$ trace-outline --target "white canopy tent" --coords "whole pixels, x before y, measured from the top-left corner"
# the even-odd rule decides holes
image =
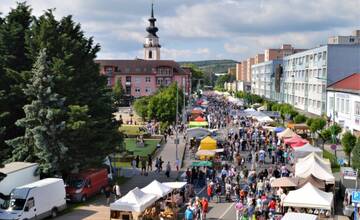
[[[289,194],[285,197],[283,205],[289,207],[310,208],[323,209],[327,210],[331,210],[333,202],[333,193],[328,193],[320,190],[315,187],[310,183],[307,183],[305,186],[297,190],[290,191]]]
[[[278,138],[290,138],[297,135],[297,134],[290,129],[291,128],[286,128],[285,130],[277,134]]]
[[[153,194],[149,194],[145,193],[142,191],[137,187],[136,187],[118,200],[117,200],[113,203],[110,204],[110,208],[111,210],[122,211],[139,212],[143,212],[146,208],[150,206],[157,200],[157,196]]]
[[[298,177],[302,178],[306,178],[312,175],[317,178],[325,181],[332,184],[335,183],[335,178],[332,173],[331,169],[331,165],[329,161],[324,160],[314,153],[310,153],[307,157],[299,159],[295,165],[295,176]]]
[[[309,214],[305,213],[297,213],[293,212],[289,212],[285,214],[282,218],[282,220],[318,220],[318,216],[316,215]]]
[[[144,193],[151,194],[152,194],[156,195],[158,199],[165,196],[173,190],[172,188],[161,183],[156,180],[154,180],[148,185],[141,189]]]
[[[297,158],[303,158],[307,156],[312,153],[314,153],[320,157],[322,157],[323,152],[320,148],[312,146],[312,145],[308,143],[304,145],[303,146],[294,148],[294,157]]]
[[[208,129],[204,128],[196,127],[195,128],[191,128],[187,129],[187,137],[191,139],[191,138],[196,137],[196,138],[201,137],[199,138],[205,137],[211,134],[211,133]]]
[[[165,182],[161,183],[172,188],[173,189],[180,189],[184,187],[187,183],[188,182]]]

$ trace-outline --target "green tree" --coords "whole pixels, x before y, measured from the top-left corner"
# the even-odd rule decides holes
[[[145,121],[147,117],[148,109],[149,100],[151,99],[151,96],[147,96],[149,97],[142,97],[137,99],[134,103],[134,109],[138,115],[142,118],[143,121]]]
[[[62,17],[59,21],[55,19],[52,10],[48,10],[44,14],[34,21],[29,34],[29,49],[32,57],[36,56],[39,50],[46,47],[48,56],[51,62],[49,66],[51,72],[54,76],[54,90],[61,96],[66,98],[64,104],[66,111],[64,118],[66,122],[66,128],[63,135],[66,136],[65,144],[68,148],[68,156],[64,165],[68,167],[64,171],[65,173],[75,167],[82,168],[103,164],[104,157],[120,148],[122,139],[118,131],[118,125],[113,116],[114,108],[111,89],[107,85],[106,77],[99,74],[99,65],[94,62],[97,53],[100,49],[100,46],[94,43],[92,38],[85,37],[80,25],[74,22],[71,16]]]
[[[357,141],[355,146],[353,150],[352,151],[353,156],[352,159],[352,166],[357,169],[359,169],[360,167],[360,137],[356,139],[358,140]]]
[[[156,119],[157,121],[164,122],[172,123],[175,122],[176,116],[176,95],[177,87],[176,83],[174,83],[169,86],[159,91],[155,95],[150,98],[148,106],[148,110],[147,115],[149,119]],[[180,110],[181,112],[183,101],[183,94],[179,88],[178,93],[178,109],[180,114]]]
[[[306,122],[307,118],[305,115],[299,114],[294,117],[294,122],[297,123],[302,123]]]
[[[51,175],[59,172],[60,170],[61,163],[64,159],[68,149],[63,142],[61,137],[65,127],[65,121],[61,120],[64,113],[64,99],[54,92],[54,86],[53,77],[49,70],[46,54],[45,50],[42,50],[39,55],[38,59],[35,64],[32,72],[33,74],[31,79],[24,92],[28,96],[34,98],[30,104],[24,106],[25,118],[21,119],[16,122],[17,125],[25,128],[25,135],[8,141],[7,143],[14,148],[12,160],[16,161],[29,160],[32,162],[38,162],[41,172],[47,175]]]
[[[3,19],[0,18],[0,164],[2,163],[11,156],[11,147],[5,143],[6,140],[15,138],[24,134],[24,128],[16,126],[15,122],[19,119],[24,117],[23,107],[27,102],[27,98],[22,89],[29,78],[28,72],[31,68],[32,63],[28,56],[28,50],[26,46],[26,36],[29,31],[32,20],[30,7],[24,3],[18,3],[16,8],[11,10],[7,16]]]
[[[326,120],[323,118],[319,117],[317,118],[308,118],[306,122],[306,123],[309,127],[309,129],[312,134],[316,134],[321,138],[323,142],[323,147],[325,143],[325,142],[328,137],[329,132],[325,131],[324,133],[323,130],[326,125]]]
[[[342,147],[345,153],[348,157],[348,165],[350,166],[351,157],[351,153],[354,147],[355,147],[356,141],[356,137],[350,132],[348,131],[344,134],[343,135],[341,141]]]
[[[115,107],[120,107],[122,105],[123,101],[124,94],[124,90],[122,86],[122,84],[120,80],[117,80],[115,83],[115,84],[112,90],[114,101]]]
[[[227,82],[232,82],[234,80],[234,76],[227,74],[223,75],[222,75],[218,77],[215,83],[215,88],[220,89],[224,89],[224,83]]]

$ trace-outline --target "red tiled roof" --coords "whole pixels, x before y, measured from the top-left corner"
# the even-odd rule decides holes
[[[360,73],[354,73],[328,86],[328,89],[333,90],[343,90],[360,91]]]
[[[173,68],[174,72],[174,73],[183,74],[189,74],[189,72],[190,71],[182,69],[178,63],[172,60],[149,60],[139,59],[135,59],[133,60],[95,60],[96,63],[100,64],[100,66],[116,66],[117,68],[117,72],[122,73],[149,73],[149,74],[153,72],[152,68],[165,67],[169,67]]]

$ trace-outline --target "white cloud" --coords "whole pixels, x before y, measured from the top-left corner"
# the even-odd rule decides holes
[[[161,49],[161,53],[162,59],[163,59],[182,60],[186,60],[197,59],[199,60],[204,59],[208,59],[210,54],[210,52],[209,48],[199,48],[192,50],[188,49],[184,49],[180,50],[171,48],[163,48]]]

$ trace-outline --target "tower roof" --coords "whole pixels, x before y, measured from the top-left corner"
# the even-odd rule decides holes
[[[152,2],[151,7],[151,17],[147,20],[150,22],[150,26],[147,27],[146,30],[149,34],[148,36],[150,36],[157,37],[156,33],[158,30],[158,29],[155,25],[156,18],[154,17],[153,4]]]

